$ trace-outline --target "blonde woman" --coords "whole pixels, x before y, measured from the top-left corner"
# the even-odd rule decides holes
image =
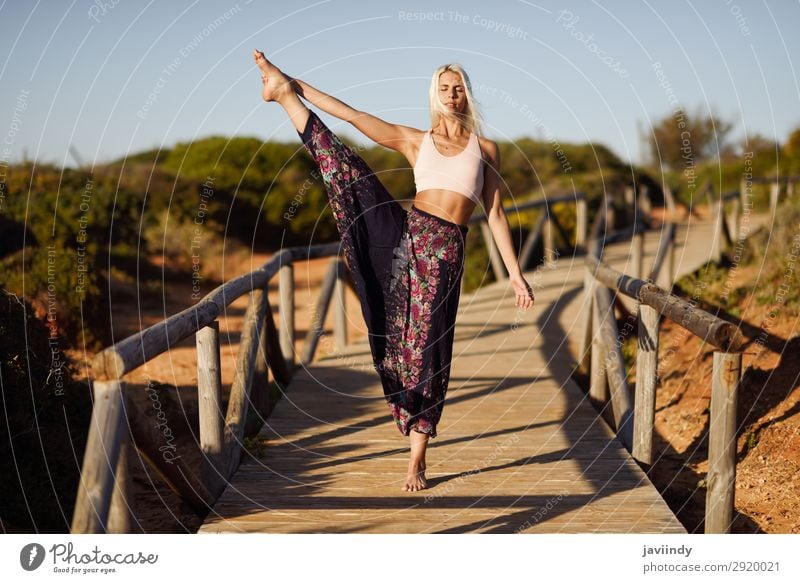
[[[344,257],[355,284],[368,330],[373,362],[382,382],[384,394],[398,430],[411,439],[411,456],[403,490],[415,491],[427,488],[425,457],[428,439],[436,437],[449,381],[455,322],[465,258],[466,225],[476,205],[482,202],[500,253],[509,272],[518,307],[526,310],[534,304],[533,290],[521,273],[502,205],[499,183],[499,153],[496,143],[481,136],[479,117],[466,72],[457,64],[442,65],[433,73],[429,93],[431,128],[426,131],[391,123],[356,109],[298,79],[285,75],[256,49],[253,56],[262,75],[262,99],[279,103],[286,110],[306,149],[320,169],[342,244]],[[300,98],[349,123],[378,144],[404,154],[414,171],[416,195],[408,212],[390,195],[363,159],[344,144]]]

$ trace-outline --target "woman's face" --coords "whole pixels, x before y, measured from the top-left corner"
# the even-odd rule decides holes
[[[447,110],[453,112],[463,112],[466,105],[466,97],[465,88],[462,82],[461,77],[458,73],[451,71],[444,71],[439,78],[438,93],[440,101],[444,104]]]

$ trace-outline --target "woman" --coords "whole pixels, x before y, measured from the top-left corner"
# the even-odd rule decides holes
[[[468,221],[477,203],[483,201],[494,238],[510,275],[518,307],[526,310],[533,305],[533,291],[522,275],[512,243],[508,222],[503,210],[499,186],[499,153],[496,143],[478,135],[480,129],[467,75],[457,64],[441,66],[433,75],[429,93],[432,129],[427,131],[390,123],[349,106],[339,100],[281,72],[256,49],[253,56],[262,74],[262,99],[279,103],[286,111],[310,155],[320,169],[342,243],[344,257],[353,278],[368,329],[373,361],[380,377],[388,405],[400,432],[411,439],[411,456],[403,491],[415,491],[427,488],[425,455],[429,437],[436,437],[449,379],[455,321],[464,262],[464,246]],[[417,193],[408,212],[386,190],[364,160],[342,142],[300,98],[353,125],[378,144],[402,153],[413,167]]]

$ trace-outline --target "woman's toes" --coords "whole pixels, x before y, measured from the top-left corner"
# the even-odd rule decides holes
[[[270,64],[267,60],[262,52],[256,50],[254,53],[255,62],[263,74],[269,74],[271,71]]]

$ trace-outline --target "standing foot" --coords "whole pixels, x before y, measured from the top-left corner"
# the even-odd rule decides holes
[[[417,491],[427,488],[427,481],[425,475],[426,465],[425,456],[429,435],[424,433],[413,430],[410,432],[411,444],[411,457],[409,461],[407,478],[402,488],[403,491]]]
[[[424,474],[425,470],[424,466],[415,465],[409,464],[409,468],[405,483],[403,487],[403,491],[416,491],[428,488],[427,487],[427,481]]]

